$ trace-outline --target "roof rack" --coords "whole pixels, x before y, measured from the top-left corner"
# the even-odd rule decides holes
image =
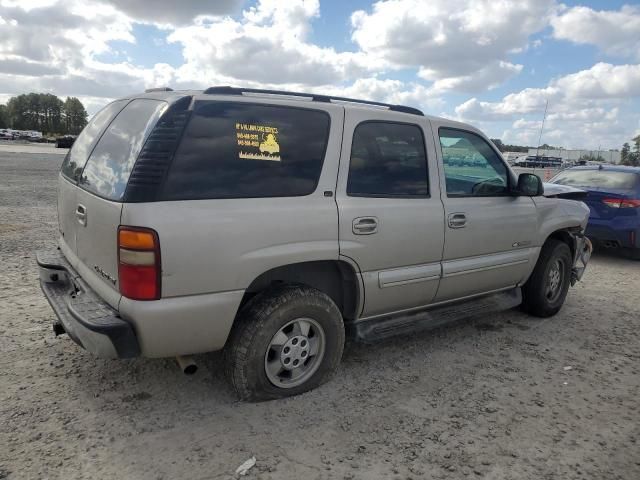
[[[386,108],[392,111],[402,112],[415,115],[424,116],[423,112],[418,109],[412,107],[385,103],[334,96],[321,95],[309,93],[262,89],[246,88],[240,88],[228,86],[216,86],[210,87],[203,91],[204,94],[235,95],[243,95],[244,93],[270,95],[277,95],[293,97],[301,97],[309,99],[312,101],[328,103],[335,102],[340,102],[360,104]]]
[[[157,88],[153,88],[145,89],[145,93],[156,92],[168,92],[173,91],[173,89],[169,87],[155,87]]]

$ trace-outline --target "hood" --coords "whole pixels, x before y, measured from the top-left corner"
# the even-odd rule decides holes
[[[559,184],[551,183],[543,183],[544,191],[543,196],[551,198],[560,198],[577,200],[581,200],[587,195],[587,191],[573,187]]]

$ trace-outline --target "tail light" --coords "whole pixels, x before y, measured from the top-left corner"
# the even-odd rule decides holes
[[[118,271],[120,292],[123,296],[135,300],[156,300],[160,298],[161,292],[161,273],[160,246],[157,233],[151,229],[138,227],[120,226],[118,230]]]
[[[640,199],[630,199],[610,198],[606,198],[602,200],[603,203],[612,208],[640,208]]]

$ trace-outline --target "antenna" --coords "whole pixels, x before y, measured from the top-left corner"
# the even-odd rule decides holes
[[[543,132],[545,122],[547,113],[548,103],[548,99],[547,99],[545,104],[545,108],[542,122],[539,137],[538,145],[536,151],[536,160],[538,160],[539,156],[539,152],[540,144]]]

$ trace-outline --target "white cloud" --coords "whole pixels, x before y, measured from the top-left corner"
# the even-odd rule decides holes
[[[625,5],[618,11],[597,11],[584,6],[577,6],[566,10],[551,19],[551,24],[553,28],[553,36],[558,39],[568,40],[578,44],[593,44],[606,53],[610,55],[640,59],[640,6]]]
[[[392,79],[378,79],[373,77],[357,79],[353,84],[342,88],[336,87],[330,87],[318,92],[337,96],[341,96],[358,99],[364,99],[402,105],[408,105],[430,110],[443,108],[443,101],[434,90],[423,85],[413,82],[408,83]]]
[[[500,60],[497,60],[485,65],[475,72],[470,74],[457,77],[450,77],[438,79],[437,72],[422,67],[418,72],[418,76],[427,80],[434,80],[433,89],[437,91],[446,91],[450,90],[472,92],[481,92],[488,89],[493,89],[505,81],[509,77],[519,74],[524,66],[514,64]]]
[[[503,141],[523,143],[533,145],[537,140],[545,103],[550,102],[543,142],[567,146],[585,146],[596,149],[599,144],[616,147],[632,136],[634,122],[640,118],[640,113],[624,109],[634,99],[640,98],[640,65],[614,65],[599,63],[588,69],[552,80],[545,88],[530,88],[504,96],[499,102],[487,102],[472,98],[455,108],[458,117],[469,121],[492,122],[514,121],[503,134]]]
[[[624,98],[640,96],[640,64],[632,65],[613,65],[606,63],[598,63],[589,69],[562,77],[555,82],[555,87],[570,97],[593,98]]]
[[[598,63],[589,69],[567,75],[551,81],[546,88],[528,88],[516,93],[508,94],[500,102],[484,102],[473,98],[456,107],[455,111],[461,118],[480,119],[491,119],[510,118],[516,115],[543,111],[547,99],[551,104],[562,105],[569,104],[574,105],[583,102],[592,102],[598,99],[623,99],[640,96],[640,65],[614,65],[603,63]]]
[[[211,16],[217,16],[233,14],[238,12],[245,0],[191,0],[180,2],[173,0],[103,0],[135,19],[144,22],[178,25],[188,23],[195,17],[204,15]]]
[[[555,5],[554,0],[504,0],[500,1],[482,0],[432,0],[427,3],[419,0],[383,0],[374,4],[370,13],[361,10],[353,13],[351,18],[353,29],[352,39],[371,60],[381,68],[397,68],[415,67],[420,68],[420,77],[437,82],[440,90],[448,89],[478,91],[498,84],[520,71],[521,66],[508,63],[508,55],[527,46],[530,35],[544,28]]]
[[[112,7],[78,0],[58,3],[51,1],[35,5],[26,1],[14,4],[4,1],[0,6],[0,94],[19,94],[33,91],[54,93],[61,96],[76,96],[92,98],[89,108],[99,104],[96,98],[104,97],[103,104],[111,98],[127,95],[159,82],[168,82],[171,76],[167,71],[169,67],[165,64],[158,64],[151,68],[141,68],[130,63],[106,63],[95,60],[97,55],[110,51],[110,42],[118,40],[132,43],[136,41],[132,33],[132,22],[127,16]]]
[[[351,79],[369,70],[361,53],[337,52],[332,48],[323,48],[307,41],[311,20],[319,15],[319,0],[281,2],[273,0],[260,0],[257,5],[244,12],[241,20],[226,18],[175,29],[169,36],[168,41],[182,44],[185,63],[176,71],[176,79],[181,82],[190,82],[203,86],[221,82],[226,83],[257,85],[304,85],[309,86],[335,84]]]

